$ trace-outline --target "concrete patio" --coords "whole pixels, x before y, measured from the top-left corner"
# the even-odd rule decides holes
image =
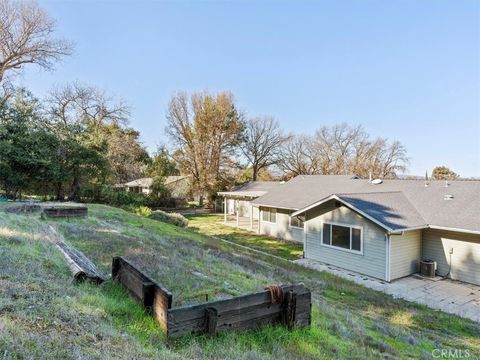
[[[455,281],[438,277],[434,279],[427,279],[417,276],[412,276],[396,280],[390,283],[333,266],[308,259],[301,259],[294,261],[297,263],[308,268],[331,273],[346,279],[352,280],[356,283],[391,295],[395,298],[399,298],[424,305],[434,309],[457,315],[461,317],[480,322],[480,286]]]

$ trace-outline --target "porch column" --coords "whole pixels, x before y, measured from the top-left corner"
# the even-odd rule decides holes
[[[239,225],[239,202],[237,198],[236,203],[236,224],[238,228]]]
[[[227,221],[227,198],[228,197],[224,196],[224,223],[228,222]]]
[[[259,207],[258,210],[259,217],[258,218],[258,224],[257,233],[260,234],[261,220],[261,207]]]
[[[253,229],[253,205],[250,205],[250,229]]]

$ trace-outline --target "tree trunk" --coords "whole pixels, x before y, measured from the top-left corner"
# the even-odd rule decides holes
[[[80,199],[80,181],[78,177],[74,177],[71,187],[70,194],[68,200],[71,201],[79,201]]]
[[[57,183],[56,188],[56,200],[59,201],[63,201],[64,199],[64,193],[62,183]]]
[[[256,165],[255,164],[252,168],[252,180],[255,181],[257,180],[258,173],[258,169]]]

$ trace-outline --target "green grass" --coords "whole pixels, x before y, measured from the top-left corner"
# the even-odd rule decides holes
[[[189,227],[193,230],[206,235],[219,237],[230,241],[278,256],[282,257],[288,260],[294,260],[299,258],[303,253],[303,245],[294,242],[284,241],[271,237],[257,234],[252,231],[245,230],[223,224],[223,215],[199,214],[185,216],[189,219]]]
[[[121,358],[235,359],[354,358],[432,358],[431,351],[437,348],[470,350],[473,358],[480,356],[480,324],[390,297],[327,273],[321,273],[281,260],[248,251],[187,229],[183,229],[106,206],[90,205],[88,218],[41,220],[38,214],[11,215],[0,212],[0,358],[87,358],[98,359]],[[261,289],[270,284],[303,282],[313,291],[312,328],[289,331],[283,327],[266,327],[254,331],[225,333],[213,338],[202,336],[187,336],[168,344],[154,321],[144,313],[122,288],[109,282],[99,287],[90,284],[72,285],[68,269],[52,243],[56,236],[47,226],[52,225],[65,240],[87,254],[105,273],[109,273],[112,255],[123,255],[174,293],[174,306],[202,301],[207,293],[211,299],[231,296]]]

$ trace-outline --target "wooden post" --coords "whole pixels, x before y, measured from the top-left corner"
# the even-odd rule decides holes
[[[292,329],[293,328],[295,324],[296,308],[296,298],[297,294],[291,290],[287,292],[285,303],[286,301],[285,308],[285,321],[288,328],[288,329]]]
[[[218,319],[218,313],[217,309],[213,307],[210,307],[205,309],[205,322],[206,326],[205,330],[208,335],[213,336],[216,334],[217,323]]]
[[[224,223],[227,223],[227,198],[228,197],[224,196]]]
[[[259,217],[258,220],[258,224],[257,233],[260,234],[261,220],[261,207],[259,207],[258,210]]]

